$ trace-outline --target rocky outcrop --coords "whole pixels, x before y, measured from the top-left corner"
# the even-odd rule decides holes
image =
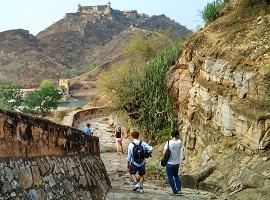
[[[167,88],[175,100],[175,109],[185,145],[186,159],[183,166],[184,177],[193,177],[185,178],[189,187],[196,187],[214,192],[225,198],[240,199],[244,197],[250,199],[269,199],[269,172],[270,168],[269,157],[270,140],[269,79],[269,38],[261,32],[269,31],[270,16],[266,15],[259,18],[246,20],[242,19],[234,24],[229,24],[228,20],[233,20],[238,11],[237,6],[229,8],[230,12],[226,13],[215,22],[195,34],[185,43],[183,52],[177,64],[170,69],[167,78]],[[209,168],[214,170],[204,176],[203,168]],[[256,193],[256,198],[252,193]]]

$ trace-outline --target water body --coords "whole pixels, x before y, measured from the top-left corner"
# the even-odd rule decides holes
[[[77,96],[75,97],[73,99],[73,97],[69,100],[64,102],[60,102],[58,106],[59,107],[65,107],[63,108],[72,107],[82,107],[87,104],[89,100],[88,101],[87,97],[82,97],[78,96],[77,98]]]

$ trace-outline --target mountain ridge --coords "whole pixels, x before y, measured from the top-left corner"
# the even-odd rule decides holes
[[[0,79],[5,80],[15,80],[24,87],[35,87],[44,79],[57,80],[61,78],[71,78],[77,75],[82,74],[97,66],[101,66],[112,61],[121,54],[121,47],[119,43],[123,46],[135,36],[138,31],[141,34],[151,34],[151,32],[159,32],[173,40],[181,39],[192,32],[163,15],[149,17],[147,14],[140,14],[135,10],[123,11],[111,9],[110,4],[97,6],[78,6],[78,11],[74,13],[66,13],[65,17],[58,21],[39,33],[35,36],[31,34],[26,30],[18,29],[2,32],[0,34]]]

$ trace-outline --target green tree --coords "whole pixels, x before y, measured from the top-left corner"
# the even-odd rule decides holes
[[[45,116],[50,113],[51,110],[57,108],[60,100],[62,96],[62,91],[54,86],[54,84],[50,81],[43,81],[39,88],[36,90],[27,94],[24,100],[25,106],[23,110],[23,112],[27,113],[31,115],[44,117]]]
[[[14,110],[18,108],[21,105],[23,98],[22,92],[19,86],[17,86],[17,85],[4,82],[0,82],[0,107],[7,110]]]

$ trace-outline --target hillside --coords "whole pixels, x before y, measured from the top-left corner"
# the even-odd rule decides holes
[[[183,164],[183,181],[187,187],[195,187],[213,192],[221,196],[221,199],[269,199],[270,141],[270,130],[269,121],[270,111],[269,107],[270,57],[270,3],[266,1],[242,1],[231,0],[221,13],[219,18],[191,36],[184,44],[183,52],[176,65],[171,68],[167,78],[168,91],[175,97],[175,108],[186,149],[186,159]]]
[[[121,11],[112,9],[110,5],[92,6],[83,6],[79,5],[77,13],[67,13],[64,18],[60,20],[35,36],[31,35],[27,30],[13,30],[0,33],[0,80],[11,80],[19,83],[24,87],[35,87],[44,79],[52,79],[57,81],[60,78],[70,78],[84,73],[97,66],[100,66],[110,62],[118,57],[121,53],[121,47],[132,38],[136,30],[151,32],[155,31],[164,34],[174,40],[180,39],[192,32],[163,15],[151,17],[145,14],[140,14],[135,11]]]

